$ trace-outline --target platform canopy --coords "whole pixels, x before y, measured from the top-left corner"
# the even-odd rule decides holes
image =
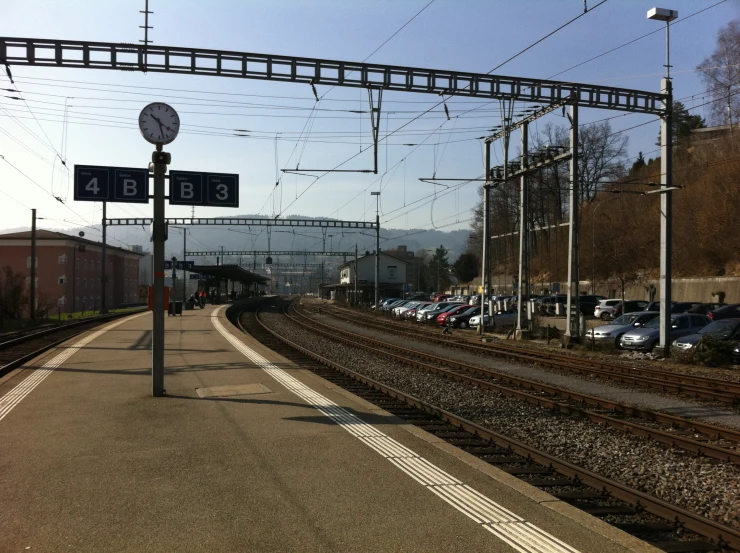
[[[234,264],[225,264],[221,265],[194,265],[192,272],[204,275],[206,277],[221,280],[229,280],[242,283],[247,285],[255,283],[260,284],[267,284],[269,279],[249,271],[238,265]]]

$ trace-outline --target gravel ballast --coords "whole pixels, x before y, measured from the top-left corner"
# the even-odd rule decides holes
[[[358,372],[517,440],[590,470],[727,525],[740,529],[740,468],[730,463],[693,456],[681,450],[668,447],[584,420],[562,415],[506,397],[494,391],[480,389],[436,375],[423,372],[353,347],[329,340],[297,325],[281,315],[265,313],[260,316],[269,327],[306,348]]]

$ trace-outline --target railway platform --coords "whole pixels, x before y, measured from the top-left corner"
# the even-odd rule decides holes
[[[658,551],[654,548],[457,449],[299,367],[239,331],[226,319],[224,305],[166,318],[165,397],[151,398],[151,313],[145,313],[118,320],[74,338],[0,379],[0,509],[3,514],[0,551],[268,551],[272,552],[451,551],[548,553]]]

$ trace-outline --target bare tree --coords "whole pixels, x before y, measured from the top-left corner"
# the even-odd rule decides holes
[[[627,156],[627,148],[629,137],[622,134],[613,133],[609,121],[585,125],[581,128],[579,134],[579,169],[581,178],[580,185],[580,199],[581,203],[592,201],[599,192],[599,188],[604,181],[615,181],[624,176],[627,172],[624,162]]]
[[[709,104],[712,122],[718,125],[729,124],[731,128],[740,116],[740,20],[734,20],[718,32],[716,48],[713,53],[697,67],[711,97],[714,101]]]
[[[4,266],[0,272],[0,316],[12,319],[20,319],[28,307],[29,299],[25,284],[25,277],[20,273],[15,271],[9,266]]]

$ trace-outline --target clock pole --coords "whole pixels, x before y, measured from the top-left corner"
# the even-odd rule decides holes
[[[152,393],[155,397],[165,395],[164,382],[164,361],[165,337],[164,326],[165,322],[164,307],[164,295],[165,216],[165,175],[167,167],[171,160],[170,154],[162,151],[162,143],[156,143],[156,150],[152,155],[154,193],[153,218],[153,269],[154,283],[153,298],[154,302],[153,317],[152,350]]]

